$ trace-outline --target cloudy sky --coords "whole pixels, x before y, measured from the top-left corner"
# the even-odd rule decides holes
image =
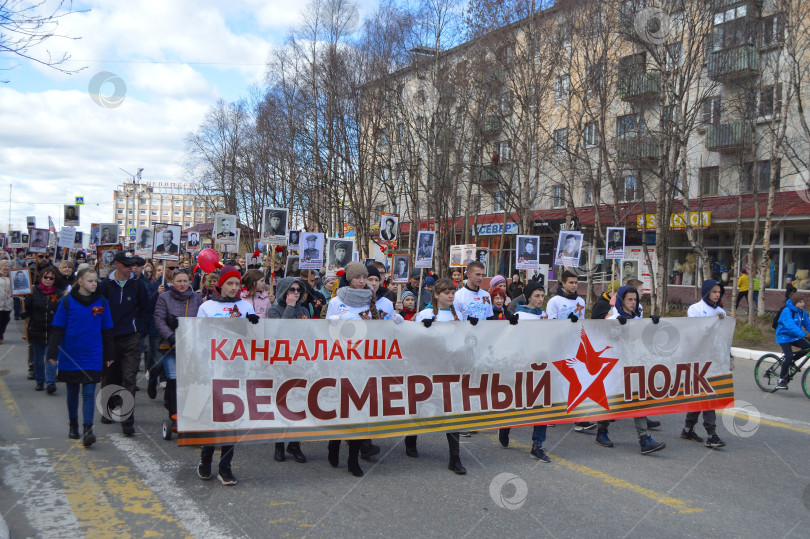
[[[69,53],[72,58],[64,67],[84,70],[70,76],[20,59],[0,55],[0,88],[0,232],[7,229],[9,218],[12,229],[24,228],[26,215],[35,215],[39,226],[46,226],[49,214],[60,229],[63,204],[72,203],[74,196],[85,196],[79,229],[89,231],[90,222],[109,222],[112,218],[113,189],[130,177],[119,168],[133,174],[143,167],[143,181],[180,181],[183,175],[184,137],[199,126],[209,106],[220,98],[231,101],[247,96],[249,85],[263,81],[265,62],[273,48],[282,44],[292,25],[299,21],[304,3],[285,0],[134,0],[128,1],[94,0],[72,3],[76,8],[90,10],[61,20],[58,33],[81,38],[74,41],[52,38],[35,55]],[[116,108],[102,107],[91,99],[88,88],[95,74],[113,72],[127,87],[122,103]],[[101,87],[102,96],[112,95],[115,88],[110,81]],[[363,16],[370,0],[358,5]],[[9,185],[13,186],[9,205]]]

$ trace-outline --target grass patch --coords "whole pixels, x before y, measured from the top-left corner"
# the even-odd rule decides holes
[[[735,345],[764,345],[768,340],[759,325],[751,325],[746,322],[738,320],[735,329],[733,341]]]

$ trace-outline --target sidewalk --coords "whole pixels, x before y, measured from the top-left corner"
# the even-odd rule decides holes
[[[755,361],[764,355],[771,352],[768,351],[757,350],[735,347],[731,347],[731,355],[736,359],[745,359]],[[781,355],[781,351],[771,351],[778,355]]]

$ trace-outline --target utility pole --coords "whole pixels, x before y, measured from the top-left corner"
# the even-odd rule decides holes
[[[8,231],[9,235],[12,229],[11,212],[11,206],[12,188],[12,184],[10,184],[9,187],[9,197],[8,218],[8,228],[7,233]]]

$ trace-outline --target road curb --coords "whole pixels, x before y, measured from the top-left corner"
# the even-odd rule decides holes
[[[731,347],[731,355],[736,359],[745,359],[753,361],[757,360],[769,351],[746,349],[745,348]],[[777,355],[781,355],[781,352],[774,351]]]

